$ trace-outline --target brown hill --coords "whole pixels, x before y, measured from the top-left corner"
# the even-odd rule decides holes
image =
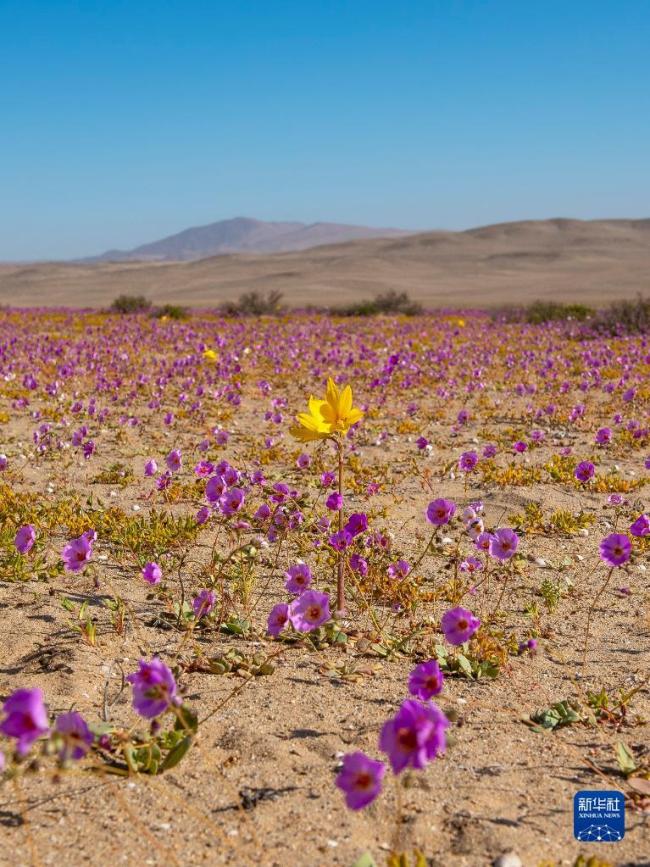
[[[286,302],[294,305],[338,303],[392,289],[408,291],[413,298],[429,306],[487,306],[509,302],[522,303],[539,298],[602,304],[618,297],[629,297],[650,291],[650,220],[611,220],[583,221],[560,219],[499,224],[460,232],[433,232],[396,238],[364,240],[272,255],[224,255],[192,262],[154,263],[50,263],[0,266],[0,302],[26,306],[45,305],[104,306],[121,293],[146,295],[153,301],[213,307],[246,291],[282,290]]]

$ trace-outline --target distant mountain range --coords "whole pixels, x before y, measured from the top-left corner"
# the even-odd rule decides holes
[[[219,255],[238,253],[266,253],[298,251],[320,246],[356,240],[402,236],[410,233],[392,228],[380,228],[323,222],[308,224],[297,222],[269,222],[240,217],[187,229],[159,240],[144,244],[129,250],[110,250],[100,255],[82,259],[86,262],[148,261],[192,261]]]
[[[171,303],[213,308],[246,292],[280,291],[286,303],[294,306],[338,304],[392,290],[408,292],[413,299],[431,307],[488,307],[505,303],[523,303],[540,298],[600,305],[650,291],[650,219],[575,220],[554,219],[505,223],[456,232],[440,231],[385,238],[363,238],[287,252],[241,253],[224,254],[188,261],[137,261],[49,262],[25,264],[0,263],[0,302],[22,306],[61,305],[106,307],[119,294],[143,294],[156,303]]]

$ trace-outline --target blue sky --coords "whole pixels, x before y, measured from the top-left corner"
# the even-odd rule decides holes
[[[135,245],[191,226],[239,215],[265,219],[326,220],[416,228],[461,228],[504,220],[557,216],[592,217],[650,216],[650,3],[645,0],[390,0],[231,0],[40,0],[0,0],[0,259],[64,258]]]

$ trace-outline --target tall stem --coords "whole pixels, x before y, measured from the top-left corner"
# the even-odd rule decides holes
[[[344,559],[344,551],[340,550],[338,554],[337,597],[337,612],[342,614],[345,609]],[[338,456],[338,493],[341,498],[343,495],[343,443],[342,438],[337,438]],[[342,504],[338,511],[338,529],[340,534],[343,528],[343,509]]]
[[[604,583],[589,607],[587,620],[585,640],[582,657],[582,666],[585,667],[589,639],[591,618],[594,609],[600,598],[608,585],[614,571],[614,567],[612,567],[609,572]]]

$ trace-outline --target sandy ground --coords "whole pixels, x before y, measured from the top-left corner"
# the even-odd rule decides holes
[[[412,658],[384,660],[350,647],[314,652],[290,645],[277,659],[274,674],[246,681],[233,675],[185,674],[181,681],[187,702],[204,716],[223,704],[201,727],[196,744],[180,767],[155,778],[114,779],[80,770],[56,777],[47,769],[0,789],[1,865],[254,865],[280,867],[351,866],[368,849],[380,865],[393,845],[404,851],[419,846],[431,867],[481,867],[513,849],[526,867],[572,864],[578,854],[595,855],[620,867],[650,865],[650,813],[630,809],[624,842],[601,846],[576,843],[572,834],[572,798],[582,788],[629,788],[615,764],[614,745],[622,739],[639,757],[648,756],[648,726],[632,724],[634,717],[649,717],[650,616],[647,574],[634,569],[612,584],[595,611],[588,667],[579,665],[586,611],[604,571],[591,574],[597,559],[597,542],[612,526],[604,494],[581,494],[563,485],[546,483],[506,490],[477,481],[467,488],[443,470],[448,461],[476,443],[476,427],[451,436],[448,425],[431,420],[426,427],[435,446],[429,459],[419,458],[410,435],[397,434],[402,412],[396,409],[373,423],[392,432],[381,447],[369,436],[362,441],[363,460],[381,474],[382,466],[390,470],[391,486],[371,503],[388,507],[399,547],[414,562],[428,530],[422,514],[432,494],[412,472],[414,454],[431,472],[436,492],[464,505],[481,497],[486,503],[486,525],[497,526],[527,503],[540,503],[545,514],[560,508],[583,509],[596,517],[588,535],[524,535],[520,546],[531,562],[507,591],[503,627],[509,636],[531,630],[524,608],[534,599],[542,610],[543,634],[536,657],[512,656],[497,680],[448,678],[439,704],[455,716],[448,754],[423,773],[411,773],[398,825],[393,788],[365,812],[348,812],[333,782],[341,753],[361,748],[376,757],[378,729],[404,698]],[[132,571],[99,559],[110,552],[100,539],[96,548],[100,590],[96,591],[89,576],[0,584],[3,636],[0,648],[0,696],[19,686],[41,686],[53,713],[74,707],[91,718],[99,717],[107,701],[111,720],[130,721],[129,689],[119,692],[120,671],[132,671],[138,658],[156,653],[169,662],[191,660],[195,652],[183,633],[154,626],[151,618],[163,608]],[[172,441],[190,455],[197,436],[185,425],[170,434],[150,426],[134,431],[107,431],[97,455],[87,463],[76,458],[66,471],[54,462],[29,460],[28,427],[20,417],[2,426],[2,446],[10,456],[26,455],[13,476],[13,487],[50,502],[67,492],[90,493],[129,511],[136,505],[146,514],[151,483],[141,478],[144,455],[163,455]],[[641,685],[624,727],[575,725],[553,732],[536,733],[523,719],[557,701],[604,687],[611,693]],[[207,631],[195,645],[210,656],[228,648],[272,654],[279,645],[262,637],[266,612],[281,596],[281,571],[269,569],[271,588],[260,595],[254,619],[259,631],[250,640]],[[546,611],[537,591],[542,580],[559,574],[534,562],[540,556],[553,566],[566,557],[574,592],[562,598],[554,613]],[[237,435],[221,454],[237,466],[257,425],[258,407],[248,392],[237,414]],[[63,597],[89,600],[97,626],[97,646],[86,645],[69,627],[70,614],[60,605]],[[123,636],[116,634],[100,598],[117,591],[133,612]],[[132,468],[136,481],[126,486],[91,484],[98,471],[118,458]],[[442,560],[427,556],[420,568],[426,584],[441,580]],[[591,453],[593,432],[585,430],[565,438],[577,453]],[[622,479],[638,468],[638,454],[617,455]],[[305,479],[285,465],[269,469],[270,477]],[[206,529],[193,556],[201,562],[213,539]],[[286,391],[292,407],[302,402],[304,387],[298,382]],[[547,445],[531,453],[530,461],[541,465],[555,449]],[[487,615],[495,599],[479,596],[472,606]],[[363,630],[367,619],[353,610],[352,627]],[[441,612],[439,601],[426,610],[434,623]],[[352,677],[331,672],[347,662]],[[66,538],[62,531],[52,539],[56,551]],[[629,597],[615,592],[622,583],[631,588]],[[512,422],[492,423],[496,434]],[[191,460],[183,476],[190,481]],[[189,503],[174,508],[191,512]],[[328,573],[318,583],[328,587]]]

